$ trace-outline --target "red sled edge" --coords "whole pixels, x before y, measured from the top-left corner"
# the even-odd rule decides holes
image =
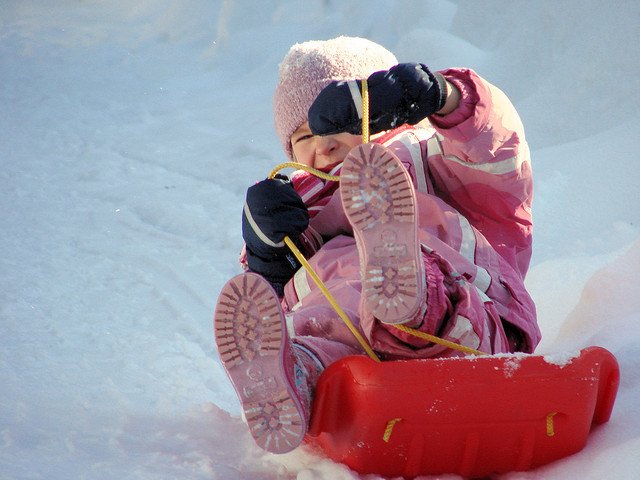
[[[576,354],[547,356],[519,354],[481,357],[395,361],[378,363],[364,356],[347,357],[333,364],[324,371],[317,385],[307,442],[333,460],[346,465],[357,472],[410,478],[415,476],[451,473],[469,477],[533,469],[575,453],[584,447],[591,427],[609,421],[619,386],[619,368],[615,357],[603,347],[588,347]]]

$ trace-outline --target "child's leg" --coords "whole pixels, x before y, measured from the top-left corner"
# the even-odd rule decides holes
[[[216,341],[220,357],[238,395],[251,433],[258,445],[268,451],[275,453],[285,453],[294,449],[301,443],[307,430],[310,412],[311,390],[319,374],[315,363],[302,349],[294,348],[288,337],[279,300],[271,285],[259,275],[246,273],[232,278],[222,289],[216,308],[214,321]]]
[[[343,164],[340,180],[340,192],[345,211],[353,228],[360,258],[363,287],[362,294],[362,307],[383,323],[406,323],[419,316],[424,305],[426,292],[423,266],[418,235],[415,192],[410,176],[398,158],[386,148],[377,144],[365,144],[354,148],[347,156]]]
[[[352,346],[336,341],[316,336],[297,336],[294,341],[294,346],[306,352],[308,357],[312,359],[320,372],[330,365],[344,357],[355,355],[365,355],[366,353],[363,349]]]

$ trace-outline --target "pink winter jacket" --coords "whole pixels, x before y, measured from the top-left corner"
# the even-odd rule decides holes
[[[417,192],[420,234],[427,284],[427,303],[423,317],[412,327],[490,353],[515,351],[533,352],[540,339],[534,304],[524,285],[532,248],[531,202],[533,191],[529,151],[520,119],[505,94],[470,70],[450,69],[441,72],[462,94],[460,106],[448,116],[431,117],[427,126],[403,126],[375,140],[393,150],[409,171]],[[308,207],[312,218],[305,237],[312,252],[310,263],[344,310],[378,353],[388,359],[461,355],[456,351],[408,335],[378,321],[360,310],[360,265],[351,226],[344,215],[336,182],[327,182],[302,171],[294,173],[292,180]],[[348,354],[362,353],[362,349],[306,272],[301,268],[286,286],[283,301],[290,334],[295,342],[310,349],[326,364]],[[340,164],[331,173],[339,173]]]

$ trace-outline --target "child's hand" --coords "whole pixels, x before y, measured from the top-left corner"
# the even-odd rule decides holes
[[[373,73],[367,80],[369,93],[370,130],[372,134],[398,127],[406,123],[415,124],[440,110],[445,104],[447,91],[445,78],[440,74],[431,72],[424,64],[404,63],[395,66],[388,70]],[[309,123],[311,131],[317,135],[327,135],[345,132],[358,135],[362,131],[361,98],[358,92],[354,97],[351,88],[361,93],[361,80],[353,82],[334,81],[321,91],[309,110]]]
[[[262,275],[272,283],[285,284],[300,266],[283,241],[284,237],[288,236],[295,242],[298,236],[308,228],[309,218],[307,209],[304,203],[289,181],[284,177],[279,175],[272,179],[262,180],[248,189],[242,217],[242,234],[246,244],[248,267],[253,271]]]

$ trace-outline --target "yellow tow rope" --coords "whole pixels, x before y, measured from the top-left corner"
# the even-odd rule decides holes
[[[293,242],[289,237],[285,237],[284,240],[296,257],[304,267],[325,296],[331,305],[370,357],[374,360],[380,362],[380,360],[364,337],[360,333],[340,306],[319,277]]]
[[[286,168],[294,168],[298,170],[303,170],[308,172],[319,178],[330,181],[334,181],[339,182],[340,177],[335,175],[331,175],[314,168],[301,163],[295,162],[286,162],[278,165],[271,171],[268,178],[270,179],[274,178],[279,171]]]
[[[284,241],[323,293],[328,301],[361,345],[367,354],[375,361],[380,362],[380,360],[367,341],[356,328],[325,285],[292,240],[285,235]],[[401,325],[395,324],[392,326],[403,332],[431,342],[437,344],[472,355],[487,355],[486,353],[463,345],[458,344],[424,332]],[[270,173],[268,178],[274,178],[279,171],[285,168],[294,168],[306,171],[320,178],[330,181],[339,181],[341,177],[327,174],[321,171],[297,162],[286,162],[276,166]],[[370,139],[369,130],[369,105],[368,86],[366,80],[362,80],[362,143],[368,143]],[[391,435],[392,423],[388,428],[387,438]]]
[[[365,78],[362,81],[362,143],[364,144],[369,143],[370,139],[369,128],[369,103],[368,84]]]

